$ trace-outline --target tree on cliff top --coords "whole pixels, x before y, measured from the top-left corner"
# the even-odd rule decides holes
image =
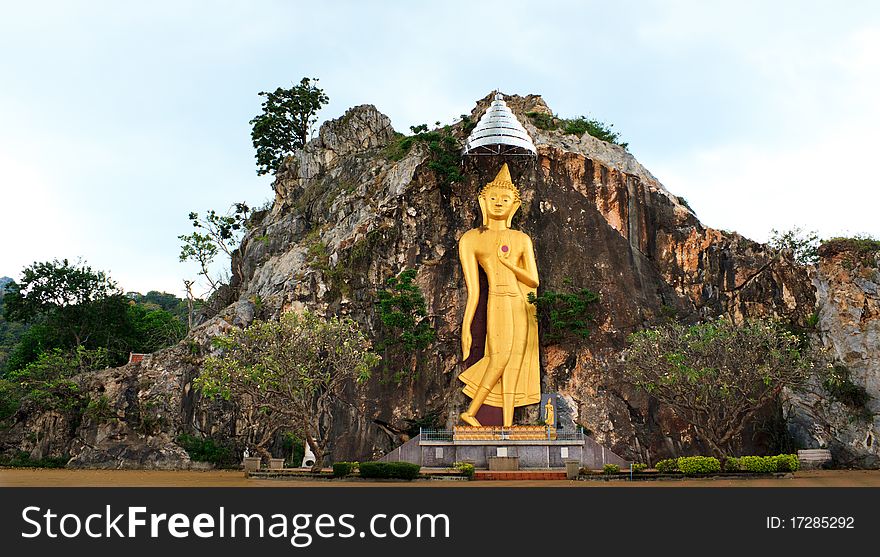
[[[299,84],[288,89],[278,88],[273,92],[260,92],[259,96],[266,97],[262,104],[263,113],[253,118],[250,122],[252,126],[252,141],[256,150],[257,174],[262,175],[277,171],[285,156],[304,146],[308,140],[310,131],[317,120],[317,113],[329,100],[322,89],[317,87],[318,78],[304,78]]]
[[[801,339],[776,322],[757,320],[737,325],[726,319],[690,326],[673,323],[635,333],[630,336],[630,346],[624,353],[625,361],[624,372],[627,380],[672,408],[678,416],[687,421],[718,456],[733,456],[745,427],[751,418],[777,396],[783,388],[795,386],[803,382],[814,363],[803,347]]]
[[[246,329],[233,329],[229,334],[215,338],[215,343],[222,351],[222,356],[206,358],[203,371],[194,383],[207,397],[217,397],[233,402],[237,405],[257,451],[264,457],[271,457],[266,448],[278,431],[292,429],[305,438],[316,457],[314,470],[321,468],[332,423],[332,405],[341,399],[346,385],[352,381],[361,382],[368,378],[379,357],[370,351],[370,343],[353,320],[333,318],[324,319],[310,312],[298,313],[288,312],[278,321],[255,321]]]

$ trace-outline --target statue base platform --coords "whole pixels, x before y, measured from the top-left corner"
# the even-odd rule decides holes
[[[477,427],[469,426],[457,426],[453,428],[453,440],[462,441],[487,441],[510,440],[554,440],[558,438],[557,429],[549,426],[512,426],[508,427],[492,426],[483,426]]]
[[[576,462],[582,467],[599,470],[606,464],[618,464],[621,468],[628,467],[630,463],[595,441],[581,430],[558,429],[546,426],[515,426],[509,427],[489,426],[477,427],[462,425],[450,430],[422,429],[419,435],[382,457],[380,461],[399,461],[410,462],[428,468],[452,468],[455,462],[472,462],[477,469],[488,469],[490,458],[500,457],[515,458],[519,469],[565,469],[567,463]]]

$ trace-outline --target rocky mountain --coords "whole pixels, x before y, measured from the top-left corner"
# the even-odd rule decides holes
[[[174,441],[181,432],[226,438],[237,431],[235,415],[218,403],[202,401],[191,384],[215,334],[296,308],[350,316],[378,336],[382,328],[373,302],[383,281],[405,269],[415,269],[438,338],[427,351],[390,362],[393,369],[408,371],[400,378],[380,371],[364,386],[348,388],[349,400],[337,408],[329,456],[336,461],[377,457],[403,442],[413,424],[452,425],[466,403],[456,376],[461,364],[459,334],[466,293],[457,257],[457,239],[479,220],[477,193],[496,173],[502,161],[490,156],[454,161],[460,177],[427,141],[411,140],[408,150],[386,116],[366,104],[322,125],[317,138],[287,160],[274,182],[275,199],[271,209],[257,214],[232,263],[233,281],[214,302],[219,311],[195,329],[187,339],[138,363],[90,374],[85,383],[93,395],[108,398],[112,416],[69,424],[53,413],[25,416],[2,436],[3,447],[29,451],[33,457],[69,454],[73,466],[128,467],[187,467],[190,459]],[[787,393],[780,415],[770,412],[745,441],[747,451],[773,450],[789,432],[801,447],[830,447],[841,464],[876,467],[880,460],[877,438],[880,397],[880,322],[878,253],[864,254],[844,245],[824,252],[817,268],[798,265],[790,257],[739,235],[707,227],[625,149],[593,138],[537,128],[525,113],[552,113],[540,96],[505,97],[538,147],[538,157],[507,160],[524,202],[515,225],[533,237],[542,287],[562,291],[569,283],[599,292],[592,333],[585,342],[545,342],[542,351],[542,390],[559,392],[563,424],[581,424],[600,442],[627,458],[652,462],[671,455],[708,452],[672,411],[621,381],[620,356],[629,332],[670,319],[692,320],[725,314],[735,319],[776,315],[809,332],[836,356],[849,384],[863,387],[869,398],[860,408],[817,375],[803,391]],[[440,133],[451,136],[448,155],[460,149],[469,128],[490,102],[489,96],[477,102],[469,118]],[[534,410],[518,410],[520,420],[532,421]]]

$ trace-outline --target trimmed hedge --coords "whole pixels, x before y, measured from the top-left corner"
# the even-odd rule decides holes
[[[358,470],[359,464],[358,462],[337,462],[333,464],[333,473],[334,477],[343,477],[351,475],[354,472]]]
[[[647,468],[647,464],[643,463],[633,463],[631,468],[633,472],[634,473],[638,473],[642,472]]]
[[[620,472],[620,468],[619,465],[615,464],[605,464],[603,467],[603,473],[606,474],[615,474]]]
[[[693,475],[717,473],[721,471],[720,461],[716,457],[694,456],[692,457],[680,457],[677,461],[677,465],[679,470],[686,475]]]
[[[419,465],[403,462],[364,462],[359,464],[360,476],[364,478],[375,478],[379,479],[388,478],[412,480],[418,477],[420,469]]]
[[[738,471],[758,473],[789,472],[793,472],[799,470],[799,461],[796,454],[783,454],[774,456],[746,456],[735,458],[729,458],[725,463],[725,470],[732,472]]]
[[[655,468],[658,472],[663,473],[669,473],[678,471],[678,460],[680,460],[676,458],[674,459],[666,459],[659,461],[655,464]]]
[[[797,454],[781,454],[774,457],[777,461],[778,471],[783,472],[795,472],[799,470],[799,460]]]

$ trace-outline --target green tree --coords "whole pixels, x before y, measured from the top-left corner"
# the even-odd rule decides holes
[[[817,263],[819,259],[818,250],[820,244],[820,240],[816,231],[806,231],[798,227],[794,227],[785,231],[771,230],[769,245],[776,250],[791,250],[795,261],[803,265],[808,265]]]
[[[413,269],[406,269],[396,277],[386,279],[386,287],[378,292],[377,299],[378,313],[384,327],[382,339],[377,348],[385,352],[386,362],[388,361],[389,350],[396,356],[408,355],[412,356],[415,351],[427,348],[436,339],[436,333],[428,316],[425,298],[419,286],[414,281],[418,272]],[[414,371],[416,358],[412,358],[411,370]],[[401,378],[404,373],[401,369],[397,374],[397,379]]]
[[[128,308],[128,319],[130,324],[127,342],[130,351],[140,353],[151,353],[178,342],[186,335],[186,325],[176,316],[170,312],[162,309],[152,309],[144,305],[132,303]]]
[[[52,348],[72,350],[79,346],[89,349],[105,348],[110,351],[111,359],[118,362],[124,359],[126,348],[120,340],[125,338],[128,322],[127,315],[128,301],[112,280],[103,272],[94,270],[86,264],[72,264],[66,259],[60,261],[56,259],[50,262],[37,262],[23,270],[21,281],[9,283],[4,300],[4,312],[7,320],[37,325],[24,337],[32,347],[31,356]],[[16,368],[33,361],[32,356],[16,360]],[[11,355],[6,369],[13,369]]]
[[[8,359],[15,346],[19,343],[22,336],[26,334],[28,327],[26,324],[7,320],[5,316],[4,305],[5,286],[13,280],[3,276],[0,280],[0,376],[2,376]]]
[[[127,361],[129,352],[152,352],[179,341],[185,333],[185,325],[171,313],[157,307],[138,304],[122,293],[106,273],[94,270],[85,264],[72,264],[66,260],[37,263],[23,270],[21,283],[9,283],[7,293],[3,298],[5,318],[9,321],[30,325],[10,351],[6,363],[5,372],[18,370],[37,360],[42,353],[58,349],[65,353],[72,353],[79,349],[107,351],[109,365],[119,365]]]
[[[315,471],[322,467],[328,435],[333,422],[332,405],[342,398],[347,383],[366,381],[379,357],[370,351],[370,342],[351,319],[323,318],[308,312],[300,313],[288,312],[278,321],[255,321],[246,329],[233,329],[229,334],[215,338],[216,346],[222,350],[222,356],[207,358],[201,374],[193,383],[205,396],[221,398],[236,403],[241,417],[251,432],[256,451],[269,458],[267,446],[279,431],[291,431],[305,438],[316,457]]]
[[[76,420],[81,416],[89,401],[82,388],[80,375],[85,372],[106,367],[109,361],[107,349],[88,350],[81,346],[72,351],[63,351],[57,348],[40,354],[37,359],[21,369],[9,372],[5,378],[0,380],[0,421],[7,420],[16,414],[20,409],[40,411],[55,411],[63,413],[69,418]]]
[[[739,445],[744,428],[760,409],[776,398],[784,387],[793,387],[802,383],[814,362],[813,356],[806,352],[799,337],[775,321],[756,320],[737,325],[725,318],[701,324],[689,326],[674,322],[656,328],[639,331],[629,336],[630,346],[624,353],[624,370],[625,378],[674,410],[677,415],[692,425],[696,432],[718,456],[732,456]]]
[[[545,338],[550,341],[558,341],[570,334],[576,337],[585,338],[589,337],[592,318],[590,311],[593,305],[599,301],[599,295],[591,290],[584,288],[573,289],[571,279],[564,279],[563,282],[572,292],[561,292],[550,290],[544,290],[538,297],[532,293],[528,293],[528,301],[536,306],[538,315],[542,322]]]
[[[256,150],[257,174],[262,175],[278,171],[285,157],[307,143],[312,126],[317,122],[317,113],[329,100],[322,89],[317,87],[318,78],[304,78],[299,84],[288,89],[278,88],[273,92],[259,92],[260,96],[265,98],[261,105],[263,113],[255,117],[249,122],[252,126],[251,137]]]
[[[177,238],[183,242],[179,256],[180,262],[193,261],[199,264],[199,274],[205,278],[209,285],[211,293],[216,291],[223,279],[214,276],[210,268],[218,254],[222,251],[231,261],[234,250],[240,245],[250,213],[250,208],[245,202],[234,204],[226,214],[219,214],[213,210],[209,210],[203,219],[197,212],[190,212],[188,217],[192,225],[196,230],[188,235],[181,235]]]

